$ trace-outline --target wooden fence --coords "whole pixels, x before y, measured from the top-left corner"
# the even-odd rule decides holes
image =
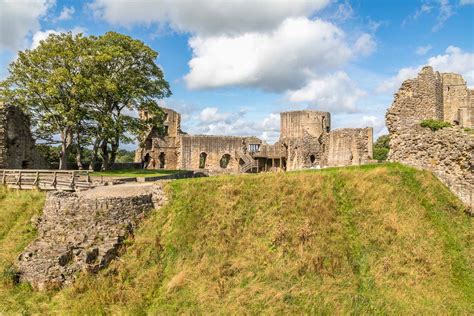
[[[0,172],[1,180],[1,184],[8,186],[9,188],[24,189],[58,190],[69,191],[74,191],[80,189],[92,188],[92,182],[90,178],[89,171],[65,170],[31,170],[1,169]]]

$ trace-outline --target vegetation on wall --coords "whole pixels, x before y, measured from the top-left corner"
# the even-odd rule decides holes
[[[448,127],[452,127],[452,124],[448,122],[442,121],[440,120],[428,119],[420,122],[420,126],[422,127],[429,128],[433,131],[435,131]]]
[[[389,140],[390,141],[389,135],[381,135],[374,144],[373,149],[373,158],[378,161],[381,162],[386,160],[387,159],[390,148]]]
[[[115,162],[120,144],[133,141],[130,135],[137,135],[152,126],[161,124],[164,116],[156,100],[170,95],[169,84],[165,81],[163,73],[156,63],[157,53],[142,42],[131,37],[113,32],[108,32],[101,36],[92,36],[85,37],[81,34],[75,35],[70,33],[52,34],[35,49],[19,52],[18,58],[9,65],[9,77],[0,84],[0,101],[19,106],[31,116],[37,138],[51,143],[55,143],[55,136],[59,135],[61,148],[59,156],[60,168],[64,169],[71,151],[75,151],[77,164],[81,167],[85,148],[92,148],[90,159],[93,165],[100,157],[105,170]],[[147,120],[141,120],[131,113],[142,110],[147,111],[150,115]]]
[[[385,164],[323,170],[192,179],[171,182],[168,187],[171,203],[148,216],[126,248],[123,256],[97,275],[80,275],[73,286],[56,292],[36,292],[26,285],[13,285],[5,278],[0,285],[0,314],[165,314],[473,314],[474,279],[472,241],[474,237],[473,218],[463,213],[464,207],[455,196],[430,173],[394,164]],[[10,221],[4,222],[2,217],[11,215],[2,210],[0,214],[0,230],[11,232],[0,236],[0,270],[4,270],[32,237],[28,216],[16,212]]]

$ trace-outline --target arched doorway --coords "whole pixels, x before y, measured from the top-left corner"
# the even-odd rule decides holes
[[[224,154],[221,159],[220,162],[220,167],[224,169],[226,169],[227,168],[231,158],[232,157],[228,154]]]
[[[163,152],[161,152],[159,156],[159,167],[160,169],[164,169],[165,167],[165,153]]]
[[[199,167],[200,169],[204,169],[206,165],[207,153],[203,152],[200,154],[199,163]]]

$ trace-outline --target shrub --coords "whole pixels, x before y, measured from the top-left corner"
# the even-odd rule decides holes
[[[387,159],[390,148],[389,143],[389,135],[381,135],[374,144],[373,153],[373,158],[379,162],[384,161]]]
[[[378,147],[374,147],[373,150],[373,158],[378,161],[384,161],[387,159],[389,151],[389,148]]]
[[[429,120],[425,120],[421,121],[420,126],[423,127],[427,127],[431,129],[432,131],[436,131],[446,127],[452,127],[452,124],[448,122],[438,120],[428,119]]]

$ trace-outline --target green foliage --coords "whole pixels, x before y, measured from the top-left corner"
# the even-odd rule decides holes
[[[70,153],[74,149],[78,163],[82,159],[84,148],[92,146],[91,160],[96,161],[99,149],[105,168],[115,161],[120,143],[126,143],[134,140],[128,135],[138,135],[152,126],[162,124],[163,114],[156,100],[170,95],[169,84],[165,81],[163,72],[155,62],[158,54],[142,42],[121,34],[109,32],[101,36],[93,36],[85,37],[81,34],[74,35],[70,33],[52,34],[35,49],[20,52],[16,60],[9,67],[9,77],[0,85],[0,100],[23,108],[31,116],[38,138],[53,142],[55,135],[60,135],[61,147],[60,155],[61,167],[65,166]],[[144,110],[150,114],[148,120],[140,120],[132,113]]]
[[[375,147],[373,149],[373,159],[374,159],[380,162],[387,160],[388,155],[389,151],[389,148]]]
[[[367,166],[286,173],[215,177],[172,181],[167,188],[171,200],[166,206],[148,216],[128,244],[123,256],[96,275],[80,275],[74,285],[56,292],[44,293],[32,291],[28,286],[0,286],[0,313],[96,315],[103,314],[346,314],[473,314],[474,278],[472,244],[474,219],[463,213],[464,207],[454,195],[430,173],[394,164],[376,164]],[[0,241],[0,271],[9,264],[21,250],[25,242],[24,233],[16,230]],[[22,227],[29,224],[24,217],[0,227]],[[20,246],[15,247],[17,238],[23,238]],[[0,212],[0,224],[7,213]]]
[[[130,151],[123,149],[119,149],[117,152],[117,156],[116,161],[119,162],[134,162],[135,154],[135,152],[134,151]]]
[[[373,151],[373,158],[379,162],[384,161],[387,159],[390,148],[389,140],[390,141],[389,135],[381,135],[374,144]]]
[[[422,127],[429,128],[433,131],[435,131],[448,127],[452,127],[452,124],[448,122],[438,120],[428,119],[429,120],[424,120],[420,122],[420,126]]]

